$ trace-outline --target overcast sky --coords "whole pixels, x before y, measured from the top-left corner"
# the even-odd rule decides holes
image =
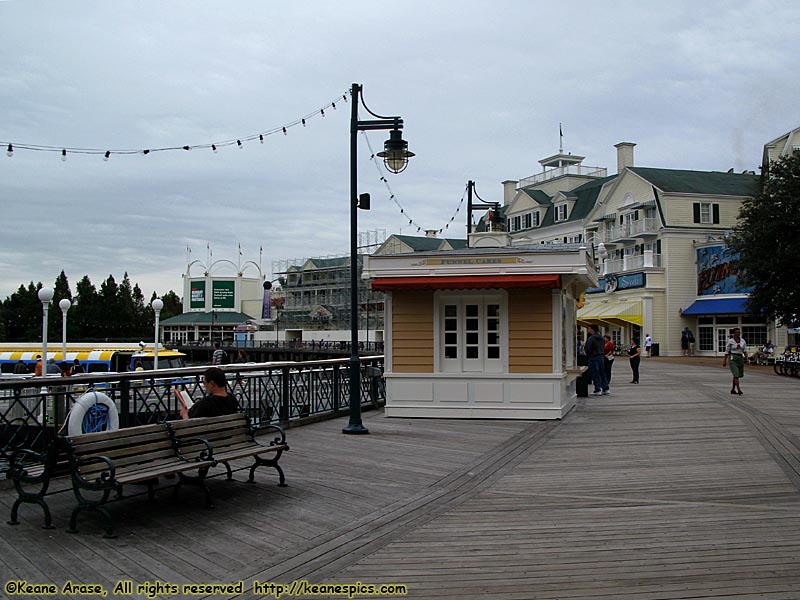
[[[311,2],[126,0],[80,2],[0,1],[0,143],[0,300],[30,280],[51,285],[62,268],[73,286],[86,273],[96,285],[112,273],[119,282],[126,270],[148,295],[173,289],[180,294],[189,246],[193,259],[206,260],[208,244],[215,259],[244,260],[260,261],[268,276],[274,260],[347,253],[349,249],[349,104],[341,103],[288,132],[214,153],[208,149],[103,157],[30,151],[18,149],[7,159],[7,143],[109,149],[139,149],[208,144],[275,129],[314,112],[345,94],[353,82],[363,83],[365,103],[377,114],[402,116],[413,159],[403,174],[386,176],[406,215],[391,201],[361,138],[359,142],[359,191],[372,194],[372,211],[359,211],[359,229],[417,235],[409,217],[424,228],[441,229],[451,220],[470,178],[483,199],[502,201],[502,180],[523,178],[540,171],[538,160],[559,151],[559,122],[563,123],[564,150],[587,157],[583,164],[616,170],[615,142],[634,141],[637,166],[703,170],[758,169],[763,144],[800,125],[799,4],[796,0],[710,1],[502,1]],[[465,237],[463,209],[445,235]],[[378,152],[387,134],[371,131],[369,141]]]

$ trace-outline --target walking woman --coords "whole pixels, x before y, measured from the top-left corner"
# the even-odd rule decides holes
[[[639,369],[641,358],[641,349],[640,342],[638,337],[632,337],[630,346],[628,350],[629,357],[633,378],[630,383],[637,384],[639,383]]]
[[[740,387],[739,381],[744,375],[744,365],[747,358],[747,349],[745,340],[741,337],[739,328],[735,328],[732,333],[732,338],[729,339],[726,345],[725,355],[723,359],[723,368],[729,363],[731,372],[733,377],[730,393],[741,395],[743,394]]]

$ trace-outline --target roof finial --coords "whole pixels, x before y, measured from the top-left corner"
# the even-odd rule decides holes
[[[563,155],[563,138],[562,125],[563,124],[559,123],[559,135],[560,139],[559,148],[559,153]]]

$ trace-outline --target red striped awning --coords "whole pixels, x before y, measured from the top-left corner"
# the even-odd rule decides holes
[[[429,276],[376,278],[372,282],[372,290],[379,291],[410,290],[442,290],[465,289],[481,289],[544,288],[557,289],[561,287],[561,279],[559,274],[536,275],[532,274],[520,275]]]

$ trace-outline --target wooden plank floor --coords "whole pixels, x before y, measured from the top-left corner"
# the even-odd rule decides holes
[[[207,512],[189,488],[174,503],[167,492],[154,505],[139,497],[113,506],[119,538],[106,541],[92,516],[82,517],[78,536],[64,533],[73,498],[66,493],[52,499],[56,531],[42,531],[37,510],[25,506],[20,527],[0,527],[0,578],[59,583],[69,580],[113,585],[116,581],[219,582],[251,581],[406,584],[409,598],[608,599],[751,598],[800,599],[800,380],[750,372],[743,381],[744,397],[728,395],[729,371],[718,369],[644,359],[640,386],[628,385],[626,365],[618,360],[611,396],[587,399],[562,422],[467,421],[388,419],[378,412],[364,413],[369,436],[342,436],[343,420],[329,421],[287,431],[292,450],[283,457],[289,488],[277,488],[274,475],[262,468],[255,485],[217,480],[211,484],[217,508]],[[9,511],[14,493],[0,490],[0,510]],[[246,592],[242,598],[267,597]]]

